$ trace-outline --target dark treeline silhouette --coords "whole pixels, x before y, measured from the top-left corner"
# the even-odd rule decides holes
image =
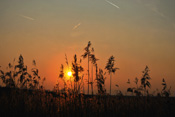
[[[60,71],[58,75],[58,81],[51,92],[44,89],[43,83],[45,80],[45,78],[41,79],[39,75],[39,70],[37,69],[35,60],[33,60],[33,68],[29,71],[27,66],[24,64],[24,60],[21,54],[17,62],[13,61],[13,64],[9,63],[7,68],[5,72],[0,66],[0,78],[1,82],[0,89],[0,111],[1,115],[8,116],[71,116],[175,116],[175,97],[169,97],[171,94],[171,87],[167,88],[167,84],[164,78],[162,80],[162,91],[156,90],[153,95],[148,91],[151,87],[151,78],[149,74],[150,69],[146,66],[140,79],[136,77],[134,81],[135,87],[130,86],[131,83],[129,78],[127,82],[129,86],[127,89],[129,95],[131,92],[131,96],[124,96],[120,89],[115,95],[111,95],[112,89],[111,90],[112,82],[112,73],[115,73],[118,68],[116,66],[114,56],[110,56],[104,69],[99,68],[97,62],[100,59],[97,59],[94,53],[94,48],[91,47],[91,43],[90,40],[85,48],[85,52],[82,56],[82,58],[88,58],[87,83],[88,88],[87,91],[87,95],[85,94],[84,85],[84,76],[85,72],[83,66],[81,65],[82,59],[78,59],[76,54],[74,55],[73,60],[71,64],[68,63],[67,55],[65,55],[66,64],[61,64]],[[105,72],[108,72],[110,76],[110,92],[108,93],[105,86],[105,81],[107,77]],[[72,76],[68,79],[67,78],[65,69],[67,68],[72,72]],[[97,93],[95,96],[93,90],[93,85],[95,81],[97,88]],[[92,95],[89,95],[89,85],[91,85]],[[90,73],[89,61],[92,65],[91,69],[92,71],[90,75]],[[65,87],[61,88],[59,84],[63,82]],[[93,73],[93,69],[95,66],[95,73]],[[95,80],[93,79],[93,75],[95,75]],[[114,86],[119,87],[119,84]]]

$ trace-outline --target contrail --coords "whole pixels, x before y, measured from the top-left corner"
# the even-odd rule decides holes
[[[78,28],[81,24],[81,22],[79,23],[78,24],[74,26],[72,30],[74,30]]]
[[[27,16],[22,15],[18,15],[26,19],[31,20],[36,20],[32,18]]]
[[[120,9],[120,7],[111,2],[107,0],[104,0],[107,2],[117,8]]]

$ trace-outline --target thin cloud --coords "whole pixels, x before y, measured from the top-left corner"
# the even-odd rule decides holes
[[[148,4],[144,5],[149,8],[147,9],[149,9],[153,12],[158,15],[162,18],[170,23],[173,27],[175,30],[175,25],[173,24],[175,24],[167,15],[160,11],[160,9],[158,9],[158,7],[154,5]]]
[[[81,24],[81,22],[79,23],[78,24],[74,26],[72,30],[74,30],[78,28]]]
[[[159,15],[164,18],[167,18],[167,16],[166,16],[161,12],[159,11],[157,7],[153,7],[152,9],[151,7],[151,10]]]
[[[145,6],[150,10],[156,14],[162,17],[163,18],[168,19],[168,17],[162,12],[160,10],[157,6],[151,3],[147,4],[142,4]]]
[[[18,15],[26,19],[34,21],[32,20],[36,20],[35,19],[28,16],[22,15]]]
[[[120,7],[113,3],[107,0],[104,0],[107,2],[117,8],[120,9]]]

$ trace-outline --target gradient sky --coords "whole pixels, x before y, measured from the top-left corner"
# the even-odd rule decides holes
[[[116,62],[116,67],[120,68],[113,77],[113,83],[112,88],[114,93],[116,89],[115,84],[118,84],[120,89],[125,93],[128,86],[127,81],[129,78],[133,84],[130,85],[134,86],[133,81],[135,77],[141,78],[144,69],[147,64],[150,69],[151,82],[152,86],[152,91],[157,89],[161,90],[161,84],[162,78],[165,78],[167,85],[172,87],[173,95],[175,90],[175,29],[175,0],[0,0],[0,63],[1,69],[5,69],[10,61],[11,63],[14,58],[18,58],[21,53],[23,55],[26,65],[31,66],[32,64],[32,60],[35,59],[41,75],[42,77],[46,77],[45,85],[46,89],[53,89],[53,86],[56,84],[59,72],[60,65],[65,63],[65,53],[68,57],[70,63],[75,53],[80,57],[83,53],[83,48],[87,45],[88,41],[91,41],[95,51],[96,56],[100,59],[98,62],[100,68],[104,68],[108,58],[112,55],[114,55]],[[108,92],[109,89],[109,76],[107,74],[106,86]],[[87,71],[87,60],[83,60],[83,65]]]

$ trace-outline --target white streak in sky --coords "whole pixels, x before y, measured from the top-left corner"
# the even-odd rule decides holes
[[[32,20],[36,20],[32,18],[24,15],[18,15],[26,19],[34,21]]]
[[[104,0],[107,2],[117,8],[120,9],[120,7],[113,3],[107,0]]]
[[[79,23],[78,24],[74,26],[72,30],[74,30],[78,28],[81,24],[81,22]]]

